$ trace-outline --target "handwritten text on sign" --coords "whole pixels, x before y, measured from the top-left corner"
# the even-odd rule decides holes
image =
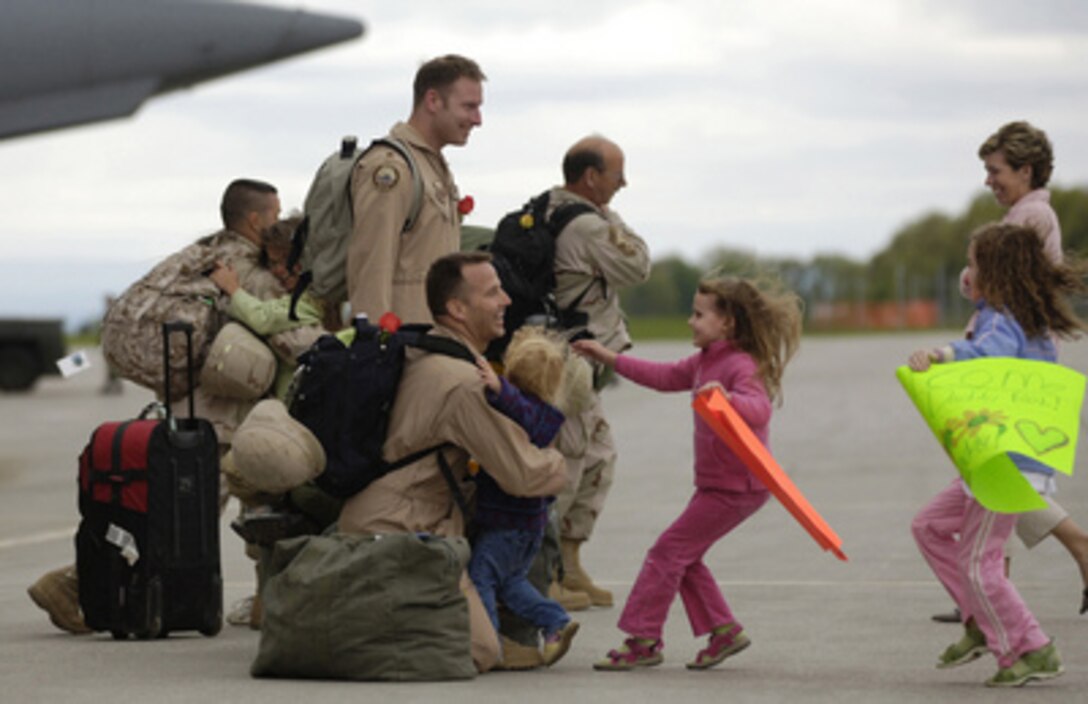
[[[913,372],[906,366],[898,368],[896,376],[978,500],[990,510],[1009,513],[1045,508],[1045,503],[1023,477],[1014,460],[1024,466],[1034,463],[1071,476],[1073,470],[1080,413],[1085,391],[1085,376],[1058,364],[1012,358],[987,358],[934,365],[927,372]]]

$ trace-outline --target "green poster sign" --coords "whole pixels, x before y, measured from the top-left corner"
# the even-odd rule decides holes
[[[1034,459],[1062,474],[1072,475],[1080,416],[1086,381],[1084,375],[1055,363],[996,357],[934,365],[926,372],[914,372],[905,366],[896,369],[898,379],[980,503],[994,512],[1017,513],[1045,508],[1045,502],[1022,475],[1009,456],[1011,452]]]

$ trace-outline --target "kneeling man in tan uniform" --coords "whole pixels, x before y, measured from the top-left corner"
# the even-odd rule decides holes
[[[539,449],[531,444],[523,428],[488,405],[484,395],[484,385],[475,366],[460,359],[409,349],[384,448],[385,458],[393,460],[445,441],[450,446],[441,450],[457,481],[464,482],[470,456],[482,464],[505,492],[519,496],[544,496],[558,494],[567,485],[565,458],[555,449]],[[345,502],[338,523],[343,532],[427,532],[443,536],[463,536],[465,521],[442,474],[437,455],[433,453],[415,463],[384,476]],[[503,313],[509,301],[486,252],[465,252],[444,256],[432,264],[426,280],[427,303],[436,324],[432,334],[453,338],[481,356],[490,341],[504,334]],[[469,605],[472,657],[481,673],[494,667],[499,657],[499,639],[467,574],[461,580]]]

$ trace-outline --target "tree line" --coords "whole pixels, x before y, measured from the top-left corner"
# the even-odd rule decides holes
[[[918,318],[926,324],[960,326],[970,316],[970,305],[959,293],[959,276],[966,263],[966,247],[970,234],[981,225],[1000,219],[1005,211],[988,191],[973,198],[962,213],[953,215],[930,211],[898,229],[884,248],[866,262],[837,255],[817,255],[807,261],[794,258],[759,257],[750,251],[725,247],[714,249],[703,258],[705,265],[697,266],[676,255],[655,260],[650,279],[642,285],[628,289],[621,294],[624,309],[631,317],[658,317],[687,316],[700,277],[711,270],[743,276],[771,276],[797,293],[806,304],[806,322],[811,327],[866,327],[863,311],[904,309],[911,304],[924,304],[932,314]],[[1088,189],[1051,189],[1051,202],[1062,226],[1064,250],[1071,255],[1088,256]],[[891,326],[907,326],[907,318],[891,316]]]

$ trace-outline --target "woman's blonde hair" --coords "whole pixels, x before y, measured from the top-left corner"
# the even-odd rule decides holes
[[[715,310],[734,321],[732,342],[756,361],[759,374],[769,397],[781,401],[781,384],[785,366],[799,348],[803,304],[796,294],[767,279],[757,282],[733,276],[724,276],[712,274],[701,280],[697,292],[714,297]]]

